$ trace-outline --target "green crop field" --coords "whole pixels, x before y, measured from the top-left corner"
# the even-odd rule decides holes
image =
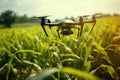
[[[77,33],[77,30],[72,29],[75,33],[73,35],[67,36],[61,36],[61,39],[59,39],[56,31],[56,27],[52,29],[55,33],[56,34],[52,35],[48,27],[46,25],[46,28],[50,36],[46,37],[39,23],[28,23],[14,24],[13,23],[12,28],[0,28],[0,80],[120,80],[120,16],[116,16],[112,17],[113,16],[109,17],[98,18],[95,27],[92,32],[93,33],[89,34],[89,31],[92,26],[91,24],[85,24],[83,31],[82,36],[78,38],[76,37]]]

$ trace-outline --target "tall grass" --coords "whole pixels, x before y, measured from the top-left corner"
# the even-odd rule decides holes
[[[103,80],[115,80],[119,79],[120,75],[119,76],[120,70],[120,66],[119,62],[120,58],[120,38],[119,31],[120,27],[119,25],[120,17],[110,17],[106,18],[102,18],[97,20],[97,23],[91,35],[88,33],[91,27],[89,25],[85,25],[82,37],[76,38],[76,33],[68,37],[69,36],[62,36],[61,35],[62,39],[59,39],[56,32],[56,28],[53,29],[56,35],[52,36],[48,27],[46,27],[50,36],[51,37],[46,37],[44,33],[43,32],[41,27],[39,27],[39,24],[14,24],[12,29],[1,29],[0,32],[0,80],[26,80],[24,79],[31,80],[43,79],[48,80],[79,80],[99,80],[97,77],[101,78]],[[36,74],[34,75],[30,76],[32,74]],[[29,25],[29,27],[25,26]]]

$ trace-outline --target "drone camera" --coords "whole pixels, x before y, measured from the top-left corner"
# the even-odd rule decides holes
[[[64,35],[69,35],[73,34],[73,31],[70,29],[66,29],[62,30],[61,34]]]

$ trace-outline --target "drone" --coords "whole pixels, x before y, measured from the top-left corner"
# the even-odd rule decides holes
[[[50,19],[48,19],[46,18],[50,16],[44,16],[36,17],[34,18],[40,19],[40,23],[43,30],[46,36],[49,37],[49,36],[45,28],[47,25],[49,27],[53,35],[52,27],[57,27],[57,31],[56,29],[59,39],[60,37],[60,33],[63,35],[70,35],[74,33],[71,29],[73,28],[78,30],[77,37],[81,36],[82,34],[83,29],[84,25],[84,24],[89,23],[93,23],[93,25],[89,33],[91,33],[96,23],[96,19],[95,15],[92,15],[92,20],[87,21],[83,21],[85,20],[82,18],[87,17],[90,15],[84,15],[86,16],[81,16],[77,17],[79,18],[78,22],[75,22],[75,20],[66,19],[59,21],[61,22],[55,23],[51,22]],[[75,26],[78,25],[77,27]]]

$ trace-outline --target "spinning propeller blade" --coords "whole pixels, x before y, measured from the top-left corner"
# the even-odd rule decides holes
[[[88,17],[92,15],[90,15],[85,15],[82,17]]]
[[[39,19],[43,18],[46,18],[52,15],[46,15],[48,16],[44,16],[34,17],[37,18],[41,18]]]

